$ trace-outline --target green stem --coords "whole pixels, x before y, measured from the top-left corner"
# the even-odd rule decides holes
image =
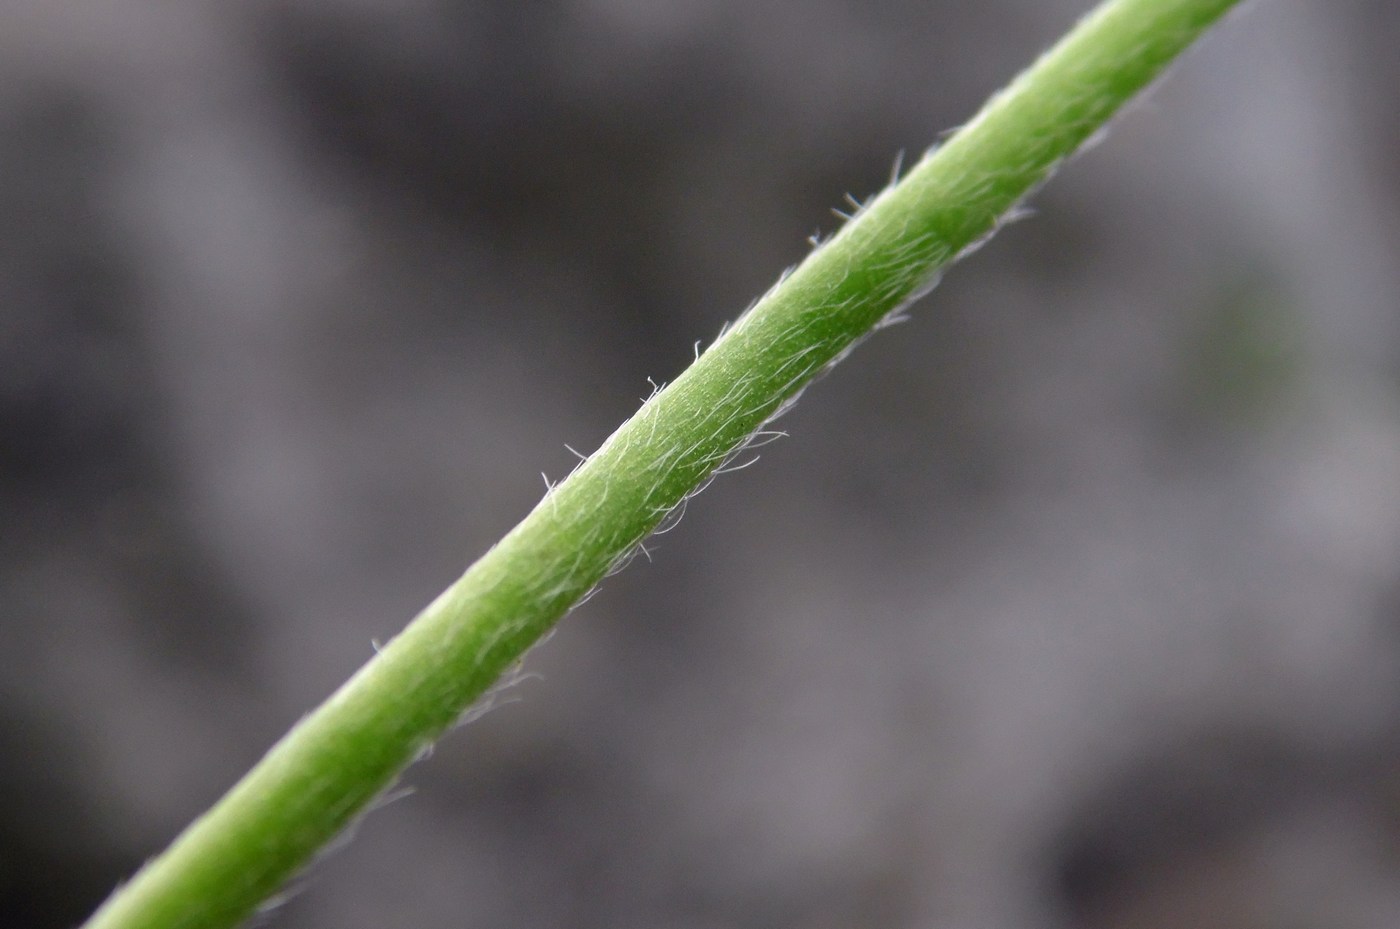
[[[655,395],[518,525],[317,710],[286,735],[246,777],[92,916],[88,929],[228,928],[246,917],[356,816],[554,623],[590,590],[809,382],[876,326],[930,286],[942,268],[994,231],[1005,216],[1128,100],[1153,80],[1237,0],[1110,0],[1097,9],[949,140],[879,196],[770,291],[670,386]]]

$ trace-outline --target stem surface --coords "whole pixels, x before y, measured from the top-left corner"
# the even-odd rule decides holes
[[[109,899],[87,924],[87,929],[222,929],[242,921],[360,813],[533,643],[586,594],[816,376],[844,355],[857,341],[930,287],[943,267],[991,234],[1012,209],[1238,0],[1109,0],[1087,17],[941,147],[929,153],[899,182],[886,189],[766,294],[670,386],[658,392],[521,522],[320,707],[294,727],[229,793]]]

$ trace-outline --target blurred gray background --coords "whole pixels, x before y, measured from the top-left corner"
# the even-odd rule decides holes
[[[878,335],[804,398],[758,466],[717,482],[652,552],[566,621],[492,713],[452,735],[404,780],[417,791],[366,818],[355,839],[318,863],[271,918],[284,927],[1067,927],[1389,928],[1400,924],[1400,39],[1400,6],[1387,0],[1258,0],[1231,20],[1033,201],[1037,211],[954,270],[903,326]],[[260,0],[250,3],[9,0],[0,12],[0,926],[71,927],[537,501],[544,487],[599,441],[790,264],[842,199],[880,188],[898,151],[918,154],[1088,10],[1088,0],[851,3],[846,0]]]

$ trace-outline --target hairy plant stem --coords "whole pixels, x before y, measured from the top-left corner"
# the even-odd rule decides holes
[[[658,392],[521,522],[329,699],[285,736],[224,798],[105,903],[86,925],[91,929],[215,929],[244,919],[365,808],[533,643],[616,566],[810,381],[880,323],[932,285],[940,269],[988,236],[1029,192],[1237,1],[1233,0],[1111,0],[1098,8],[941,147],[925,156],[901,181],[887,188],[775,286],[670,386]]]

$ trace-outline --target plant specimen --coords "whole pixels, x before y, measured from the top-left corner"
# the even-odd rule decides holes
[[[535,509],[330,698],[286,735],[247,776],[93,915],[89,929],[216,929],[240,922],[369,805],[564,614],[632,556],[654,530],[679,517],[687,501],[715,475],[747,464],[746,453],[775,435],[769,427],[811,381],[842,359],[867,334],[894,320],[933,286],[942,270],[995,232],[1033,190],[1234,4],[1237,0],[1108,0],[949,138],[866,204],[857,203],[843,227],[786,274],[671,384],[656,391],[640,410],[548,493]]]

